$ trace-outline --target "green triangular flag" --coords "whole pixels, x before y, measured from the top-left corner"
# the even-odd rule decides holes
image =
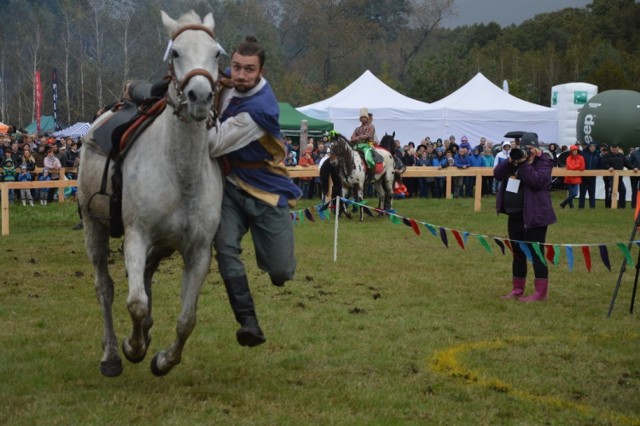
[[[485,250],[490,254],[492,253],[490,246],[484,237],[480,235],[477,235],[477,238],[480,243]]]
[[[541,253],[540,244],[537,242],[531,242],[532,246],[535,252],[538,256],[544,265],[547,266],[547,263],[545,258],[542,252]]]
[[[622,252],[625,257],[628,264],[632,267],[634,266],[634,263],[630,253],[627,247],[624,243],[616,243],[616,245]]]
[[[403,223],[399,216],[395,215],[389,215],[390,219],[391,222],[395,224],[401,224]]]
[[[555,245],[554,248],[554,256],[553,263],[556,267],[559,263],[560,255],[560,247],[559,245]]]

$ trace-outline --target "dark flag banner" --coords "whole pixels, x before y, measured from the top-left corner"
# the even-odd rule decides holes
[[[57,68],[53,68],[52,75],[52,85],[53,107],[53,114],[55,126],[55,130],[61,130],[61,126],[59,125],[58,116],[58,83]]]

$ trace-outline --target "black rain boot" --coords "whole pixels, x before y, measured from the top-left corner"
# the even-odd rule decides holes
[[[253,300],[250,291],[248,281],[246,276],[224,280],[225,286],[231,307],[238,322],[241,326],[236,333],[238,343],[242,346],[246,346],[253,347],[264,343],[266,339],[258,324]]]

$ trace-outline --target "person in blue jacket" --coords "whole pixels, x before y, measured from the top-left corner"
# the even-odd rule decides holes
[[[252,347],[263,343],[267,340],[259,326],[242,257],[242,239],[247,232],[251,232],[258,267],[268,274],[273,285],[280,286],[293,278],[296,267],[293,226],[289,210],[301,195],[301,189],[292,182],[283,163],[286,153],[279,126],[279,108],[275,95],[264,76],[265,50],[254,37],[249,36],[236,49],[231,57],[231,89],[223,93],[221,123],[233,117],[254,129],[251,143],[225,156],[225,160],[228,170],[224,190],[220,225],[214,240],[215,255],[236,320],[241,326],[236,335],[239,345]]]
[[[470,179],[473,180],[473,177],[465,176],[457,176],[453,178],[453,184],[454,198],[458,197],[470,196],[472,196],[472,183],[470,186]],[[460,146],[459,150],[454,156],[454,167],[464,170],[471,166],[471,157],[466,146]]]

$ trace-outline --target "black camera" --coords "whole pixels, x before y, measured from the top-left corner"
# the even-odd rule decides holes
[[[518,148],[514,148],[510,151],[509,155],[513,162],[517,162],[527,157],[529,153],[524,150]]]

